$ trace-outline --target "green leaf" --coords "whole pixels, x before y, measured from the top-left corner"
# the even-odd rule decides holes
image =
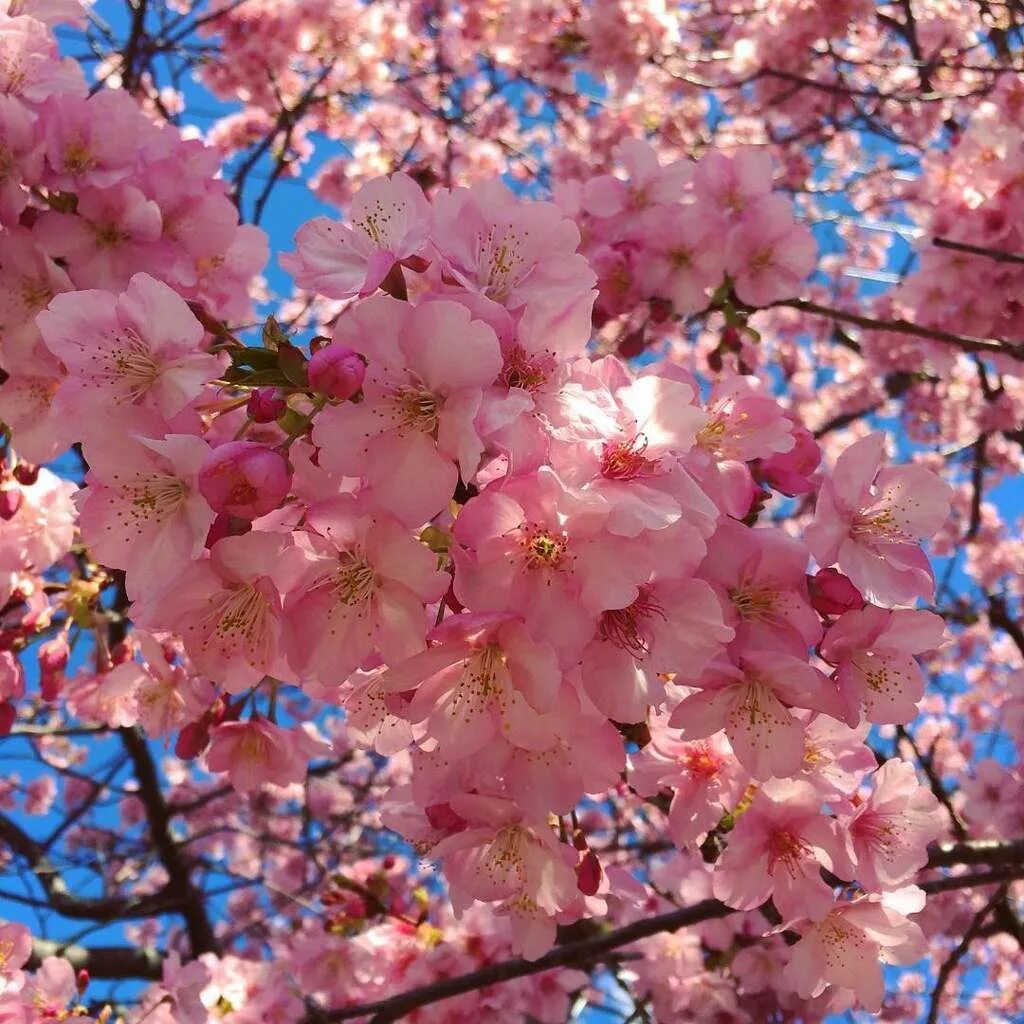
[[[308,382],[307,371],[307,361],[302,351],[288,343],[280,345],[277,354],[277,364],[287,381],[298,387],[306,387]]]

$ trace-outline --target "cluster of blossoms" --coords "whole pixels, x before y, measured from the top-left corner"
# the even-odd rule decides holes
[[[562,183],[553,203],[524,201],[497,181],[427,193],[404,173],[371,179],[353,198],[347,224],[321,218],[303,227],[285,264],[299,287],[331,311],[330,333],[301,348],[271,319],[259,347],[242,344],[226,324],[247,318],[249,279],[265,262],[263,235],[239,224],[210,151],[153,122],[121,91],[87,92],[76,66],[58,60],[44,19],[78,6],[40,0],[0,23],[0,269],[4,418],[11,430],[0,508],[5,593],[0,727],[12,729],[27,686],[13,651],[42,635],[40,695],[86,720],[166,738],[245,797],[297,785],[345,744],[278,697],[294,686],[319,707],[344,708],[346,737],[397,765],[380,817],[443,872],[454,914],[437,946],[401,884],[404,862],[323,895],[333,944],[309,921],[279,943],[303,987],[337,1006],[394,989],[377,965],[427,981],[516,953],[539,958],[564,926],[609,914],[624,922],[672,905],[661,893],[715,897],[739,912],[688,937],[647,940],[635,977],[665,1019],[708,1011],[694,982],[711,949],[732,972],[721,1001],[739,1020],[782,1011],[814,1020],[855,1005],[881,1008],[883,963],[910,964],[925,954],[918,875],[949,820],[908,763],[877,760],[865,742],[869,727],[904,725],[916,716],[925,686],[916,658],[943,646],[942,618],[912,606],[935,595],[932,571],[920,546],[946,522],[951,490],[923,465],[887,466],[883,434],[865,434],[823,469],[817,441],[758,376],[746,317],[794,294],[815,264],[814,239],[772,187],[772,161],[754,149],[661,165],[650,144],[628,138],[611,151],[618,171]],[[209,954],[185,967],[171,960],[143,1020],[301,1019],[303,1006],[274,964]],[[669,360],[637,369],[620,359],[641,352],[647,331],[712,308],[738,320],[710,381]],[[64,1014],[82,988],[66,961],[50,960],[30,979],[26,933],[14,926],[0,940],[0,1008],[18,1022],[42,1004]],[[613,796],[659,818],[678,853],[638,880],[600,842]],[[456,1013],[560,1020],[582,979],[566,971],[468,1000]],[[65,678],[71,629],[97,630],[116,620],[99,595],[120,569],[133,632],[98,652],[95,671]],[[612,63],[624,6],[595,4],[584,34],[590,60]],[[88,473],[72,507],[73,486],[34,466],[79,441]],[[991,762],[974,781],[978,801],[1020,798],[1019,772]],[[595,356],[591,336],[617,317],[630,324],[617,355]],[[785,527],[764,523],[792,498],[804,511]],[[667,37],[662,18],[642,27],[651,51]],[[1019,819],[1006,807],[1005,821],[981,827],[1012,835]],[[47,583],[77,559],[74,586]],[[37,792],[28,813],[42,813],[54,794]],[[1023,718],[1008,701],[1010,729]]]
[[[179,637],[187,663],[152,654],[116,667],[101,685],[138,707],[138,719],[156,734],[178,727],[180,755],[201,753],[240,790],[302,780],[309,761],[330,751],[309,723],[289,727],[243,709],[252,694],[294,679],[310,696],[345,707],[350,731],[387,756],[412,747],[412,780],[391,793],[383,818],[442,867],[457,914],[482,901],[510,920],[516,950],[535,958],[552,946],[556,925],[601,914],[620,887],[565,818],[619,785],[631,729],[650,720],[651,741],[629,759],[650,792],[670,789],[672,838],[687,850],[734,815],[737,824],[713,873],[713,889],[729,906],[752,911],[769,898],[801,937],[786,975],[799,997],[816,998],[828,984],[877,1007],[881,978],[830,968],[828,943],[865,944],[885,919],[887,956],[916,959],[921,935],[880,895],[903,887],[924,864],[926,844],[941,833],[932,796],[895,762],[883,768],[867,798],[856,792],[871,763],[829,774],[861,722],[902,723],[913,717],[924,686],[913,656],[941,644],[942,620],[904,606],[931,595],[932,575],[917,543],[937,530],[946,515],[949,489],[921,467],[883,468],[882,435],[869,435],[843,453],[833,476],[816,482],[817,449],[754,378],[725,376],[702,401],[699,381],[675,366],[658,364],[636,374],[615,357],[587,358],[596,275],[578,251],[578,228],[552,204],[520,201],[498,183],[440,192],[432,201],[401,174],[371,182],[355,197],[349,225],[319,219],[301,230],[288,264],[300,285],[346,305],[309,358],[271,328],[260,351],[227,343],[231,366],[204,348],[204,326],[168,286],[139,273],[119,295],[95,291],[57,295],[36,319],[44,344],[69,372],[54,401],[76,413],[90,470],[80,504],[83,541],[103,564],[125,570],[133,620],[150,633]],[[770,490],[803,495],[818,487],[817,513],[803,540],[755,522]],[[116,452],[107,443],[115,423],[123,433]],[[807,584],[811,553],[822,571]],[[856,879],[860,896],[835,891]],[[242,399],[217,397],[232,385]]]

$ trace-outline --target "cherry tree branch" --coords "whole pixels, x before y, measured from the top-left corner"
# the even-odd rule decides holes
[[[971,944],[981,932],[986,919],[995,908],[997,904],[1005,898],[1007,889],[1004,884],[977,914],[959,942],[939,968],[931,998],[926,1024],[938,1024],[942,995],[952,973],[968,951]]]
[[[420,1007],[492,985],[539,973],[557,967],[574,966],[598,961],[617,949],[638,940],[739,912],[716,900],[709,899],[691,906],[651,917],[611,931],[603,935],[559,946],[535,961],[516,959],[493,964],[454,978],[449,978],[378,1001],[308,1014],[303,1024],[331,1024],[371,1016],[371,1024],[387,1024]],[[932,846],[927,867],[934,868],[981,864],[989,866],[991,870],[930,880],[920,886],[927,892],[933,893],[993,884],[1024,877],[1024,838],[1010,840],[973,840]]]
[[[113,979],[136,978],[156,981],[162,978],[163,953],[150,948],[116,947],[102,946],[86,947],[76,944],[69,945],[50,940],[35,938],[31,957],[26,966],[30,970],[37,969],[44,958],[52,956],[66,959],[76,971],[85,969],[93,979]]]
[[[882,320],[825,306],[804,299],[789,299],[775,302],[764,308],[784,307],[873,330],[909,335],[950,344],[966,352],[976,352],[982,354],[1007,356],[1024,362],[1024,345],[1003,340],[978,338],[922,326],[903,319]]]

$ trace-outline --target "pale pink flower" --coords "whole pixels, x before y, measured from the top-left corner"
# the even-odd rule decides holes
[[[642,721],[648,706],[662,704],[665,698],[663,677],[667,673],[676,673],[680,682],[696,679],[710,659],[718,655],[735,634],[723,620],[721,605],[712,588],[699,579],[654,579],[640,586],[637,598],[626,607],[604,610],[599,617],[597,634],[583,653],[581,669],[584,688],[599,710],[613,720],[626,723]]]
[[[84,720],[108,725],[112,728],[130,727],[136,724],[138,717],[137,690],[141,677],[138,667],[131,662],[125,662],[100,675],[92,674],[79,675],[72,679],[62,694],[71,713]]]
[[[193,562],[162,589],[135,602],[135,621],[147,628],[172,630],[181,636],[187,652],[199,670],[235,694],[259,682],[267,674],[286,678],[291,672],[280,651],[282,594],[291,590],[306,560],[285,535],[253,531],[245,535],[224,538],[214,545],[208,559]]]
[[[220,360],[201,351],[203,329],[184,301],[175,292],[147,274],[135,274],[126,291],[116,298],[107,292],[89,291],[57,296],[37,320],[47,347],[65,364],[70,376],[63,382],[57,400],[67,414],[98,431],[110,406],[145,406],[170,419],[198,395],[204,384],[220,374]]]
[[[494,797],[467,795],[453,798],[451,808],[469,826],[436,844],[431,854],[443,862],[456,914],[463,912],[475,900],[500,903],[497,912],[507,914],[513,929],[514,949],[528,959],[536,959],[555,943],[555,915],[576,899],[575,852],[558,843],[547,823],[525,819],[513,803]]]
[[[736,293],[743,302],[753,306],[766,306],[776,300],[795,296],[804,281],[814,269],[817,256],[817,245],[809,229],[794,222],[791,202],[784,197],[776,195],[761,200],[745,212],[741,220],[730,233],[725,252],[725,269],[733,281]]]
[[[657,152],[648,141],[627,137],[614,148],[613,155],[616,161],[626,172],[626,180],[612,175],[602,175],[589,179],[584,186],[583,200],[586,211],[595,216],[605,218],[627,213],[635,215],[654,205],[678,203],[693,173],[693,164],[683,160],[675,161],[663,166],[659,163]]]
[[[40,376],[13,372],[0,387],[0,416],[11,428],[17,453],[36,464],[48,462],[66,449],[74,438],[74,426],[54,408],[54,400],[58,392],[62,378],[58,376]]]
[[[680,729],[685,739],[702,739],[724,728],[738,759],[756,780],[796,775],[802,768],[805,748],[805,725],[788,710],[793,707],[819,711],[835,716],[841,713],[841,701],[834,685],[804,660],[780,652],[768,651],[750,651],[742,655],[738,665],[714,661],[701,678],[692,683],[702,690],[684,699],[675,710],[670,720],[670,726]]]
[[[326,469],[349,476],[364,477],[371,488],[374,501],[410,525],[418,525],[440,513],[451,499],[459,478],[472,480],[484,449],[474,424],[484,389],[495,380],[503,365],[497,339],[488,325],[472,319],[464,306],[448,301],[430,301],[416,308],[383,295],[371,298],[340,317],[333,340],[363,354],[368,362],[362,402],[328,407],[317,419],[312,439],[321,449],[320,462]]]
[[[802,658],[821,638],[821,620],[809,604],[806,579],[808,553],[803,544],[780,529],[750,529],[724,516],[708,545],[708,552],[698,571],[700,576],[711,584],[723,599],[728,624],[736,630],[736,645],[742,649],[779,648]]]
[[[743,910],[754,910],[770,897],[785,920],[804,916],[818,921],[828,914],[834,903],[833,889],[823,881],[819,870],[823,867],[847,879],[852,873],[850,853],[835,820],[822,814],[820,795],[806,782],[788,779],[772,781],[761,786],[751,806],[738,816],[735,826],[728,834],[728,845],[716,863],[712,879],[714,895],[730,906]]]
[[[44,175],[45,185],[56,190],[78,192],[85,188],[107,188],[125,180],[134,170],[143,142],[143,128],[155,132],[155,127],[142,115],[133,97],[121,90],[104,89],[87,98],[64,96],[49,99],[42,121],[48,170]]]
[[[440,599],[448,588],[450,577],[437,569],[437,557],[393,517],[375,511],[345,495],[313,506],[306,517],[312,554],[286,605],[285,643],[290,662],[301,676],[322,682],[341,681],[375,651],[392,664],[423,650],[426,622],[425,606]]]
[[[296,235],[296,252],[279,258],[282,267],[293,275],[298,286],[334,299],[371,295],[375,291],[395,264],[417,253],[425,243],[430,227],[430,207],[420,187],[404,173],[369,180],[353,198],[350,211],[351,228],[327,218],[315,218],[304,225]]]
[[[833,475],[823,481],[816,506],[814,522],[805,530],[808,546],[822,568],[836,564],[869,599],[882,604],[910,604],[918,597],[931,598],[935,581],[927,558],[918,546],[918,541],[936,534],[948,515],[951,491],[948,485],[923,466],[911,465],[881,468],[886,435],[876,431],[851,445],[838,457]]]
[[[86,84],[80,66],[72,59],[57,60],[57,47],[52,34],[42,22],[24,14],[3,19],[0,23],[0,92],[34,106],[60,93],[62,104],[86,93]]]
[[[945,815],[931,790],[919,784],[913,764],[893,758],[883,764],[872,778],[868,798],[857,806],[855,812],[844,824],[851,837],[856,860],[856,878],[867,890],[876,891],[896,889],[906,884],[928,861],[928,844],[943,837],[946,830]]]
[[[629,758],[629,784],[642,796],[653,796],[663,787],[668,786],[673,793],[668,815],[669,832],[676,847],[683,849],[700,841],[703,835],[717,825],[723,816],[734,808],[749,783],[749,776],[738,764],[724,734],[717,733],[704,740],[686,743],[667,727],[667,716],[653,716],[649,721],[651,742]]]
[[[501,181],[493,180],[473,187],[441,191],[434,199],[434,222],[431,236],[445,270],[462,285],[514,310],[530,302],[561,300],[569,295],[588,292],[596,279],[586,260],[576,250],[580,240],[578,227],[551,202],[522,202]]]
[[[749,209],[770,196],[772,189],[773,165],[770,153],[765,149],[747,147],[738,150],[731,156],[715,149],[708,152],[696,163],[693,176],[694,191],[699,204],[715,211],[722,221],[735,222]]]
[[[706,421],[706,415],[693,404],[695,393],[688,383],[651,373],[616,389],[613,396],[602,389],[588,388],[586,397],[563,407],[569,421],[559,432],[577,443],[553,443],[550,461],[565,483],[599,497],[607,507],[606,528],[613,534],[635,538],[646,530],[660,530],[684,519],[693,524],[695,535],[686,545],[699,553],[703,537],[709,535],[718,513],[680,464]],[[606,430],[596,431],[604,414],[615,415]],[[588,433],[597,433],[595,440],[586,439]]]
[[[516,747],[541,750],[551,745],[550,725],[537,713],[552,709],[562,680],[557,657],[551,646],[533,641],[520,619],[509,614],[458,615],[445,621],[430,634],[431,647],[385,672],[380,681],[383,690],[399,693],[416,690],[409,707],[402,714],[414,723],[425,722],[427,735],[449,757],[467,758],[501,735]]]
[[[583,498],[568,491],[551,469],[544,467],[535,474],[488,487],[466,504],[457,518],[454,531],[455,594],[462,604],[475,611],[509,611],[522,615],[535,637],[552,643],[566,663],[575,662],[593,634],[599,614],[607,608],[626,608],[639,598],[641,584],[650,578],[652,566],[644,553],[627,549],[620,539],[601,531],[602,511],[593,498]]]
[[[884,991],[883,964],[905,965],[914,963],[926,953],[927,944],[919,926],[907,919],[906,914],[918,912],[924,907],[924,891],[913,887],[879,897],[869,897],[838,905],[822,921],[792,924],[802,937],[792,948],[790,960],[783,973],[784,980],[804,999],[816,998],[830,986],[850,992],[866,1010],[875,1014],[880,1010]]]
[[[51,212],[44,214],[33,230],[49,255],[63,260],[74,283],[79,288],[94,288],[117,291],[123,288],[137,268],[153,258],[153,246],[161,237],[162,222],[159,205],[146,198],[140,190],[126,183],[116,187],[103,189],[89,188],[80,191],[75,214]]]
[[[201,438],[185,434],[170,434],[162,440],[122,438],[117,446],[99,443],[89,446],[90,471],[86,478],[87,487],[76,495],[82,533],[94,556],[106,566],[127,569],[128,592],[131,596],[159,587],[186,564],[200,555],[215,514],[196,490],[197,473],[210,448]]]
[[[722,282],[724,274],[724,254],[721,242],[721,224],[701,206],[674,206],[648,211],[644,219],[645,256],[640,267],[641,285],[646,294],[668,299],[675,314],[684,315],[704,309],[708,304],[710,295]]]
[[[309,761],[330,751],[330,745],[314,737],[312,733],[301,727],[284,729],[261,717],[255,717],[246,722],[226,722],[213,729],[211,746],[206,755],[206,766],[212,772],[227,772],[229,780],[237,791],[247,793],[266,784],[284,786],[303,781]]]
[[[824,801],[851,797],[857,789],[862,779],[877,768],[877,761],[872,750],[864,743],[869,727],[866,721],[856,728],[851,728],[829,716],[811,714],[806,726],[803,768],[796,777],[812,785]]]
[[[137,627],[131,634],[142,656],[142,664],[131,662],[124,665],[133,667],[137,674],[135,697],[139,722],[149,736],[162,736],[200,717],[213,701],[215,695],[213,685],[209,680],[189,673],[187,665],[170,661],[167,649],[155,636]],[[129,671],[123,665],[118,667],[124,671]]]
[[[869,604],[863,608],[846,612],[829,628],[821,645],[821,658],[837,667],[835,677],[847,705],[846,720],[854,726],[862,715],[871,723],[906,723],[914,718],[925,687],[925,678],[913,655],[935,650],[942,645],[945,632],[943,619],[932,612],[906,609],[888,610]]]

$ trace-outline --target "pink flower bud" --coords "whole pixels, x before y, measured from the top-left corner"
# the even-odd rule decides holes
[[[40,645],[38,657],[40,670],[40,689],[43,699],[47,701],[55,701],[59,695],[69,657],[69,647],[64,637],[60,636]]]
[[[7,521],[11,520],[17,513],[21,506],[23,498],[23,493],[18,487],[0,489],[0,519]]]
[[[814,488],[812,478],[818,467],[821,457],[821,449],[812,434],[802,427],[795,426],[793,430],[794,446],[789,452],[776,454],[760,462],[757,472],[758,479],[766,483],[774,489],[788,496],[795,496],[810,493]]]
[[[448,803],[429,805],[424,811],[427,820],[431,827],[440,831],[451,833],[458,832],[466,827],[467,822],[452,809]]]
[[[39,474],[39,467],[30,463],[24,462],[20,462],[13,468],[13,475],[16,480],[24,486],[30,486],[37,482]]]
[[[263,387],[255,390],[250,397],[246,407],[247,414],[255,423],[269,423],[278,419],[287,409],[287,402],[284,394],[279,388]]]
[[[311,388],[334,399],[341,401],[349,400],[361,390],[365,376],[366,366],[362,359],[354,350],[340,344],[332,344],[320,350],[313,355],[308,364],[308,380]]]
[[[89,972],[83,968],[78,971],[76,978],[76,989],[79,995],[79,996],[83,996],[88,987],[90,982],[90,977]]]
[[[217,515],[210,527],[205,543],[206,548],[211,548],[221,539],[231,536],[239,536],[252,531],[252,521],[221,513]]]
[[[198,756],[209,743],[209,729],[204,721],[189,723],[182,728],[175,745],[175,755],[183,760],[190,760]]]
[[[10,650],[0,651],[0,699],[19,698],[23,696],[25,692],[24,672],[20,661]]]
[[[847,611],[864,608],[866,602],[861,593],[845,575],[833,568],[827,568],[818,571],[814,577],[808,577],[809,590],[812,605],[821,615],[840,615]]]
[[[198,481],[200,492],[214,511],[251,520],[264,515],[277,508],[287,496],[291,486],[292,472],[287,460],[278,452],[263,444],[246,441],[233,441],[214,449],[206,458],[200,471]]]
[[[597,892],[601,881],[602,871],[599,859],[593,851],[589,851],[583,858],[576,869],[578,890],[585,896],[594,896]]]

